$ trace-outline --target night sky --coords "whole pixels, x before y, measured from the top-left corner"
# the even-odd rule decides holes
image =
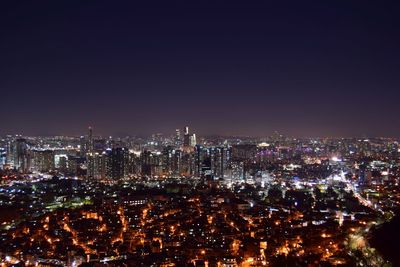
[[[212,1],[17,1],[0,1],[0,134],[22,133],[27,135],[54,134],[78,135],[85,133],[88,125],[94,126],[96,134],[129,135],[161,132],[173,134],[174,129],[189,125],[199,134],[246,135],[266,136],[276,130],[292,136],[400,136],[400,7],[395,1]]]

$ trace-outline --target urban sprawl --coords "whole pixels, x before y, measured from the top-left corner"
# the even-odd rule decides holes
[[[277,133],[263,138],[215,136],[198,137],[187,127],[177,130],[170,135],[156,134],[146,137],[101,137],[89,126],[88,133],[79,137],[64,136],[38,137],[8,135],[0,138],[0,257],[1,267],[12,266],[222,266],[226,267],[243,266],[392,266],[369,241],[375,229],[393,218],[400,204],[400,146],[398,140],[387,138],[288,138]]]

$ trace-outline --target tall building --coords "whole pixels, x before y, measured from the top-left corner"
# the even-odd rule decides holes
[[[80,136],[79,144],[80,148],[80,154],[82,157],[86,156],[87,150],[87,142],[85,136]]]
[[[206,174],[209,174],[211,169],[211,163],[208,149],[200,145],[196,145],[195,148],[195,175],[199,177],[201,177]]]
[[[182,144],[180,129],[176,129],[175,134],[175,146],[180,147]]]
[[[92,153],[94,150],[93,131],[92,127],[90,125],[88,128],[88,135],[86,136],[81,136],[80,139],[80,155],[85,158],[87,153]]]
[[[173,175],[177,176],[181,175],[182,169],[182,161],[181,163],[182,157],[182,151],[180,150],[175,150],[173,154],[172,163],[172,171]]]
[[[128,173],[129,165],[128,167],[129,159],[129,153],[128,149],[119,147],[116,147],[111,150],[109,155],[110,157],[110,164],[109,175],[111,179],[115,180],[119,180],[125,178]]]
[[[67,166],[67,170],[68,174],[73,175],[77,175],[78,173],[78,171],[82,161],[83,161],[83,158],[77,156],[71,155],[68,156]]]
[[[63,157],[59,157],[58,162],[56,167],[57,167],[60,172],[65,173],[68,171],[68,157],[66,156],[61,156]]]
[[[93,133],[92,128],[90,125],[88,128],[88,134],[86,148],[86,154],[87,174],[87,178],[90,179],[94,179],[98,178],[97,176],[99,168],[99,155],[95,153],[94,154],[93,137]]]
[[[55,158],[54,151],[52,150],[32,150],[33,160],[32,168],[37,171],[40,172],[49,172],[55,169]]]
[[[87,178],[90,179],[97,179],[101,178],[101,157],[103,156],[98,153],[91,152],[87,153],[86,162],[87,160]]]
[[[142,164],[141,168],[144,175],[155,176],[159,176],[167,173],[163,172],[165,168],[163,164],[163,153],[157,152],[153,152],[145,150],[141,155],[141,160]],[[166,155],[168,156],[168,162],[170,162],[170,155]],[[169,165],[171,164],[167,163],[165,164]],[[170,153],[169,151],[168,154]]]
[[[229,148],[225,147],[216,147],[211,149],[210,148],[211,168],[212,174],[216,177],[223,178],[229,162],[230,158],[230,153]]]
[[[89,125],[88,132],[88,140],[87,149],[88,153],[93,153],[94,148],[93,135],[92,127],[90,126]]]
[[[194,175],[196,168],[195,156],[194,153],[189,153],[186,151],[180,151],[180,162],[179,160],[180,166],[180,174],[185,176],[189,176]]]
[[[193,147],[194,146],[197,144],[196,137],[196,136],[194,133],[190,135],[189,138],[189,146]]]
[[[163,172],[165,175],[169,175],[172,173],[173,163],[173,155],[175,152],[175,150],[170,146],[168,146],[164,148],[162,154],[162,160]]]
[[[5,164],[6,164],[6,150],[1,148],[0,149],[0,169],[3,169]]]
[[[28,146],[26,140],[26,139],[21,138],[17,138],[14,143],[12,152],[13,154],[13,160],[14,168],[22,172],[26,172],[29,170],[30,166],[30,156],[28,152]]]
[[[153,155],[152,155],[151,151],[146,150],[141,153],[141,168],[142,174],[147,175],[151,175],[151,169],[153,162],[153,158],[152,160]]]
[[[196,139],[196,135],[193,133],[192,135],[189,131],[189,127],[187,126],[185,127],[184,128],[184,147],[193,147],[197,144]]]
[[[10,165],[12,166],[14,162],[13,146],[13,142],[11,140],[7,140],[6,147],[6,164]]]

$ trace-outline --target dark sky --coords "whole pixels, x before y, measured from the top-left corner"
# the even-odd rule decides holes
[[[199,134],[269,135],[276,130],[288,135],[305,136],[358,136],[363,135],[400,136],[400,89],[400,6],[395,1],[183,1],[16,1],[0,1],[0,97],[1,105],[0,134],[21,133],[29,135],[44,134],[83,134],[88,125],[93,125],[98,134],[147,134],[157,132],[173,133],[174,129],[188,124]]]

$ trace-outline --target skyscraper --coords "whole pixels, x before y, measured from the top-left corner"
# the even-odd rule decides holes
[[[196,141],[196,136],[193,132],[193,134],[190,134],[188,125],[185,127],[184,128],[184,147],[188,148],[189,147],[193,147],[197,144]]]
[[[175,134],[175,146],[180,147],[182,144],[180,129],[176,129]]]
[[[89,125],[88,132],[88,143],[87,147],[88,153],[93,153],[94,148],[93,135],[92,127],[90,126]]]
[[[87,178],[90,179],[95,179],[97,175],[99,166],[99,158],[97,153],[97,156],[94,152],[93,147],[93,133],[92,128],[93,127],[89,126],[88,131],[88,136],[86,146],[86,153],[87,173]]]
[[[193,133],[194,134],[189,135],[189,146],[193,147],[194,146],[197,144],[196,137],[197,136]]]
[[[228,164],[229,158],[229,149],[225,147],[217,147],[210,149],[211,166],[212,172],[216,177],[223,178]]]
[[[189,132],[189,127],[187,126],[185,127],[184,128],[184,141],[183,143],[184,147],[188,147],[189,145],[190,139],[189,141],[190,137]]]

